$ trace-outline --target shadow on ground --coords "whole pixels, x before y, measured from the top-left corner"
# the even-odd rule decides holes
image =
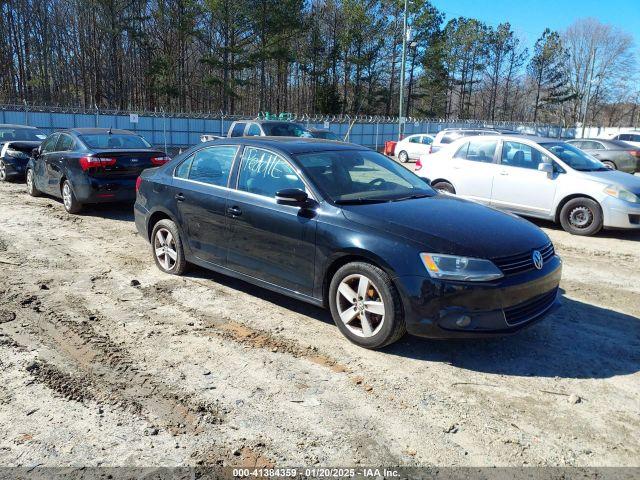
[[[445,362],[457,367],[480,372],[518,376],[574,378],[608,378],[620,375],[634,374],[640,370],[640,322],[639,318],[568,298],[563,294],[560,309],[539,323],[514,335],[490,339],[466,340],[431,340],[407,335],[400,341],[383,349],[380,355],[387,354],[425,361]],[[288,310],[331,324],[333,321],[328,311],[230,277],[194,267],[189,273],[190,277],[212,281],[272,303]],[[338,342],[347,341],[336,328],[333,332]]]

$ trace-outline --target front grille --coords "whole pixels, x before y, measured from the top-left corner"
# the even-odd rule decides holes
[[[532,320],[541,315],[551,307],[556,298],[558,289],[556,288],[551,291],[527,301],[503,310],[506,323],[510,326],[515,326]]]
[[[532,256],[533,250],[523,253],[505,257],[496,258],[491,261],[506,275],[510,275],[529,271],[535,269]],[[549,242],[548,244],[538,249],[541,253],[545,263],[551,259],[555,254],[553,243]]]

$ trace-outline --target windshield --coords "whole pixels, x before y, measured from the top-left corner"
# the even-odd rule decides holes
[[[572,145],[562,142],[555,143],[545,143],[540,145],[542,146],[551,152],[572,168],[579,171],[604,171],[609,170],[600,161]]]
[[[21,128],[6,128],[2,127],[4,128],[0,128],[0,142],[17,141],[41,141],[46,138],[46,134],[42,131],[37,129]]]
[[[328,131],[317,131],[312,134],[316,137],[315,138],[339,141],[342,139],[335,134],[335,133]]]
[[[96,149],[142,149],[151,148],[151,145],[144,139],[138,135],[128,134],[106,134],[89,134],[81,135],[80,138],[89,148]]]
[[[422,179],[387,157],[374,151],[364,150],[342,150],[338,151],[325,151],[302,154],[295,156],[302,168],[317,187],[330,199],[337,204],[386,202],[426,196],[432,196],[437,193]]]
[[[283,123],[267,123],[261,124],[266,136],[281,136],[298,137],[313,138],[312,133],[297,124],[293,123],[281,122]]]

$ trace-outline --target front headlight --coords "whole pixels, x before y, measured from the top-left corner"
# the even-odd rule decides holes
[[[607,195],[632,203],[640,203],[640,199],[637,195],[622,188],[616,185],[610,185],[603,190]]]
[[[20,159],[30,159],[29,155],[23,152],[9,148],[5,151],[5,155],[13,158]]]
[[[427,271],[432,278],[464,281],[486,281],[498,279],[503,277],[503,273],[489,260],[474,258],[449,255],[430,253],[421,253],[420,257]]]

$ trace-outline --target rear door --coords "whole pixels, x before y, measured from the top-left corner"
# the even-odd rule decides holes
[[[499,140],[477,137],[462,143],[451,160],[450,172],[452,176],[451,180],[458,194],[483,203],[490,203],[491,199],[494,177],[497,171],[496,154]]]
[[[48,164],[56,159],[56,148],[60,134],[54,133],[47,138],[43,143],[40,150],[40,154],[35,163],[35,183],[38,189],[46,193],[52,194],[51,186],[49,178],[49,171],[51,170]],[[57,188],[55,194],[59,196],[60,192]]]
[[[73,137],[66,133],[60,133],[55,150],[55,153],[48,155],[46,163],[47,175],[50,192],[51,191],[59,192],[64,170],[64,164],[74,147],[75,141]]]
[[[229,192],[228,183],[235,158],[239,149],[238,145],[226,146],[207,146],[195,152],[177,166],[174,172],[172,191],[176,209],[173,210],[178,212],[191,252],[200,259],[221,266],[226,264],[228,237],[228,219],[226,215],[226,203]]]
[[[546,217],[551,214],[557,185],[557,174],[550,175],[537,169],[541,162],[552,163],[551,159],[538,149],[530,145],[512,141],[503,141],[498,174],[494,178],[493,190],[491,204],[497,207],[520,213]]]
[[[298,188],[310,192],[298,172],[284,157],[268,150],[245,146],[238,175],[237,189],[230,192],[227,209],[230,225],[230,237],[228,253],[228,268],[302,294],[312,295],[314,278],[315,244],[316,221],[314,215],[305,215],[301,208],[277,204],[275,197],[277,191],[287,188]]]

